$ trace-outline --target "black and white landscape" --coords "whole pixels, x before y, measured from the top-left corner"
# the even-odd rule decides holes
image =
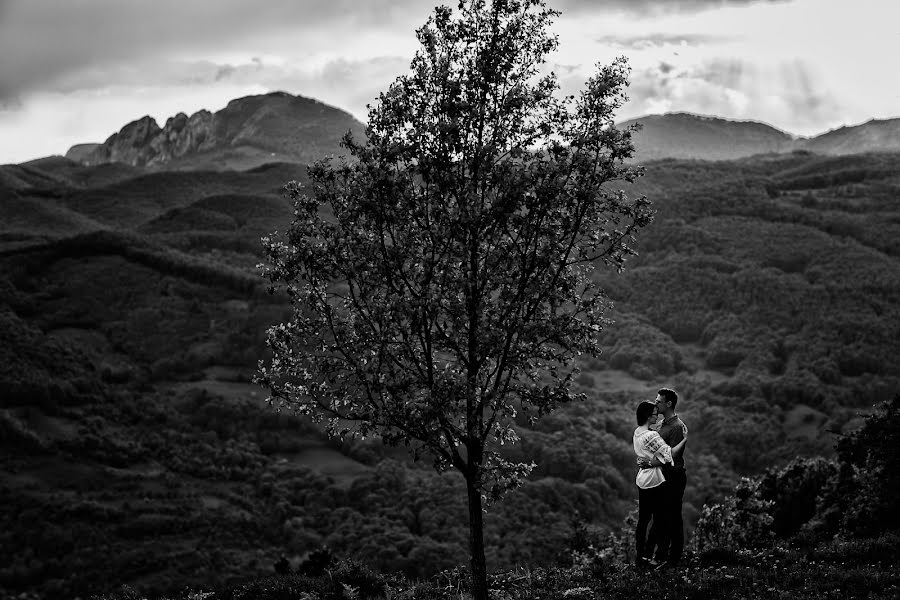
[[[453,492],[458,482],[372,440],[341,443],[327,440],[314,425],[265,407],[266,391],[248,383],[265,351],[264,329],[289,315],[285,299],[268,294],[255,266],[262,260],[260,236],[288,227],[293,210],[280,188],[287,180],[305,178],[305,147],[338,152],[338,133],[362,127],[344,112],[309,99],[279,93],[235,100],[196,130],[190,117],[181,130],[137,120],[89,151],[79,146],[62,156],[2,167],[2,374],[4,467],[4,586],[78,595],[124,583],[149,591],[221,585],[263,572],[283,553],[296,561],[322,544],[387,571],[423,577],[464,562],[467,535],[464,496]],[[856,154],[818,154],[786,144],[783,152],[756,152],[778,133],[761,125],[681,115],[648,118],[646,154],[681,147],[689,154],[646,163],[647,174],[633,190],[652,197],[658,214],[624,273],[603,280],[615,304],[601,359],[583,363],[578,385],[590,398],[520,431],[521,443],[510,452],[538,463],[530,481],[487,515],[489,563],[495,569],[552,562],[567,547],[575,514],[602,529],[616,530],[632,507],[631,404],[668,382],[682,392],[684,418],[693,425],[687,515],[692,524],[704,503],[721,498],[743,477],[801,456],[832,456],[836,437],[862,424],[858,416],[898,389],[900,262],[900,155],[891,153],[890,121],[847,132]],[[711,128],[742,158],[718,160],[721,148],[698,149]],[[262,114],[270,128],[293,135],[293,140],[254,135]],[[668,130],[698,143],[680,146]],[[834,149],[817,137],[802,143]]]
[[[261,360],[267,360],[266,329],[293,314],[284,292],[271,293],[258,265],[265,260],[261,238],[288,229],[296,211],[283,189],[288,181],[308,182],[307,166],[321,158],[344,155],[343,134],[365,140],[366,125],[350,112],[304,95],[276,91],[233,98],[219,110],[185,108],[160,122],[148,115],[43,158],[0,166],[0,598],[189,597],[188,588],[227,598],[391,597],[395,577],[414,582],[452,580],[468,562],[468,516],[462,480],[377,439],[328,439],[321,425],[266,405],[268,391],[252,382]],[[803,135],[757,121],[696,114],[676,109],[620,121],[619,128],[640,123],[630,164],[643,165],[647,173],[624,191],[651,199],[657,216],[641,233],[623,272],[595,272],[612,301],[600,357],[583,359],[574,386],[587,400],[565,405],[533,424],[517,420],[518,443],[504,450],[508,459],[537,464],[526,482],[485,514],[485,553],[499,593],[537,599],[543,593],[522,591],[526,575],[558,595],[582,597],[568,577],[594,578],[616,599],[645,584],[650,593],[667,587],[624,572],[619,560],[629,552],[636,497],[631,439],[635,405],[666,385],[684,398],[678,412],[690,426],[689,473],[684,512],[689,539],[700,519],[732,518],[728,551],[702,553],[722,541],[697,535],[692,550],[699,566],[677,584],[701,598],[748,589],[748,597],[778,597],[777,580],[796,597],[891,597],[900,583],[889,567],[898,560],[897,522],[874,519],[898,481],[885,465],[896,453],[893,419],[900,407],[900,118],[886,114]],[[335,587],[284,590],[267,578],[277,570],[327,573]],[[365,563],[356,573],[341,558]],[[706,2],[680,2],[687,11]]]

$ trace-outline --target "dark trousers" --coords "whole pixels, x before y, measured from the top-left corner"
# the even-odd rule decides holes
[[[684,534],[682,514],[682,508],[683,498],[686,486],[686,471],[682,468],[677,468],[666,465],[662,467],[666,481],[660,486],[661,492],[661,499],[660,520],[654,518],[649,537],[657,546],[655,557],[657,561],[666,561],[676,565],[680,560],[683,552],[684,542]]]
[[[652,517],[654,527],[658,520],[663,518],[661,512],[663,504],[663,489],[664,484],[653,488],[645,489],[639,488],[639,509],[638,520],[635,532],[637,558],[651,558],[653,550],[653,543],[647,540],[647,529]]]

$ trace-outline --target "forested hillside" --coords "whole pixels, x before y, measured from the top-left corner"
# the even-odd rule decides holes
[[[269,295],[255,267],[261,256],[260,236],[287,227],[293,210],[279,192],[282,183],[305,175],[297,165],[269,165],[245,172],[148,172],[119,165],[82,166],[59,159],[0,168],[0,439],[2,450],[0,592],[13,594],[32,589],[47,597],[81,596],[127,584],[146,592],[229,585],[269,572],[282,553],[295,565],[324,543],[338,556],[355,557],[386,571],[424,577],[465,562],[467,527],[461,482],[376,441],[326,441],[316,426],[265,406],[264,391],[248,383],[264,354],[264,329],[289,315],[284,298]],[[636,502],[631,441],[635,404],[666,384],[682,394],[678,411],[691,428],[685,515],[693,528],[705,504],[723,499],[741,479],[803,456],[833,456],[836,437],[855,429],[874,404],[893,397],[900,380],[900,154],[824,157],[803,152],[718,162],[664,160],[652,163],[631,192],[647,194],[658,215],[636,242],[639,252],[622,273],[602,275],[613,304],[601,359],[584,362],[576,384],[588,397],[518,431],[522,441],[509,452],[538,464],[529,482],[485,515],[489,569],[552,564],[569,548],[578,522],[588,522],[600,536],[618,531]]]

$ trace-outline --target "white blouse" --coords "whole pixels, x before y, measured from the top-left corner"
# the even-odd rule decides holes
[[[635,429],[633,439],[634,450],[637,456],[651,461],[655,457],[663,462],[674,465],[671,449],[656,431],[651,430],[646,426],[641,426]],[[646,489],[656,487],[665,482],[665,478],[660,467],[639,469],[636,479],[636,483],[639,488]]]

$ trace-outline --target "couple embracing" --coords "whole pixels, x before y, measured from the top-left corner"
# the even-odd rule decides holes
[[[675,412],[678,399],[677,393],[667,387],[659,390],[655,401],[642,401],[636,409],[637,427],[634,432],[633,441],[639,469],[636,480],[639,491],[639,515],[635,533],[637,554],[636,563],[639,568],[654,567],[658,569],[674,568],[678,565],[683,551],[684,539],[682,516],[682,504],[686,483],[686,474],[684,466],[684,451],[687,438],[687,428]],[[652,525],[647,532],[652,518]]]

